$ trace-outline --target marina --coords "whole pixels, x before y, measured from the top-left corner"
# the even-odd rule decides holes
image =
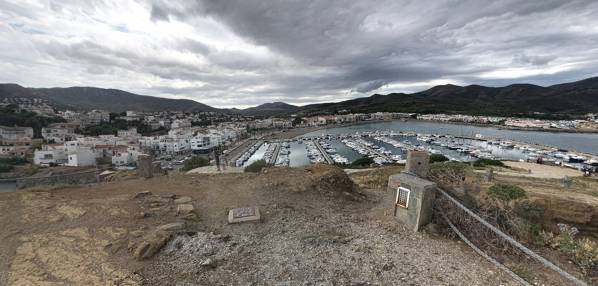
[[[469,162],[482,159],[534,162],[549,165],[561,166],[581,170],[585,168],[593,168],[598,167],[598,155],[545,145],[534,142],[526,142],[504,136],[500,137],[488,136],[481,133],[467,134],[463,132],[452,132],[457,134],[428,133],[412,131],[365,129],[362,125],[343,128],[331,128],[310,133],[291,139],[258,142],[239,158],[236,163],[239,166],[246,166],[257,160],[262,159],[275,166],[301,166],[318,163],[331,164],[348,164],[362,157],[370,157],[377,165],[392,164],[404,164],[407,151],[412,150],[424,150],[432,154],[442,154],[452,161]],[[594,134],[582,134],[586,136],[598,136]],[[389,124],[385,122],[378,125]]]

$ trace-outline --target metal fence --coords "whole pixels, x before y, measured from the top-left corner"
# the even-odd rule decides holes
[[[493,263],[500,265],[499,267],[515,277],[517,281],[525,285],[535,284],[540,285],[548,283],[552,285],[587,285],[586,283],[565,271],[553,263],[526,247],[498,228],[488,222],[455,199],[442,189],[437,188],[439,195],[435,202],[435,210],[457,234],[463,240],[476,251]],[[544,271],[534,271],[540,269]]]

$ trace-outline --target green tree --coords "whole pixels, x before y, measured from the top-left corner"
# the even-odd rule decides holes
[[[364,167],[368,167],[372,164],[374,163],[373,159],[369,157],[364,157],[366,156],[362,157],[353,161],[350,165],[350,167],[357,168]]]
[[[246,172],[252,172],[256,173],[260,172],[265,168],[269,166],[269,164],[264,160],[258,160],[249,165],[243,170]]]
[[[184,171],[188,171],[197,168],[207,166],[209,165],[209,162],[207,158],[200,156],[193,156],[193,157],[185,161],[184,164],[183,168],[180,170]]]
[[[431,163],[442,162],[449,161],[449,159],[445,156],[441,154],[432,154],[429,158],[429,162]]]

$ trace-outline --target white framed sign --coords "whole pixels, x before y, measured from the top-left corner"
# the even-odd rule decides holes
[[[408,208],[409,207],[410,189],[405,188],[400,186],[397,190],[396,194],[396,198],[395,202],[396,206],[404,208]]]

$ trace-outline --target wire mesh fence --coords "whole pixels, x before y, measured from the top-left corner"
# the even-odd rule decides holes
[[[466,243],[470,244],[474,250],[483,252],[490,261],[504,265],[511,272],[508,274],[515,274],[526,282],[518,280],[523,284],[527,282],[534,285],[587,285],[585,282],[563,270],[561,268],[520,243],[500,229],[493,225],[476,213],[472,211],[438,187],[438,196],[435,202],[435,212],[447,222]]]

